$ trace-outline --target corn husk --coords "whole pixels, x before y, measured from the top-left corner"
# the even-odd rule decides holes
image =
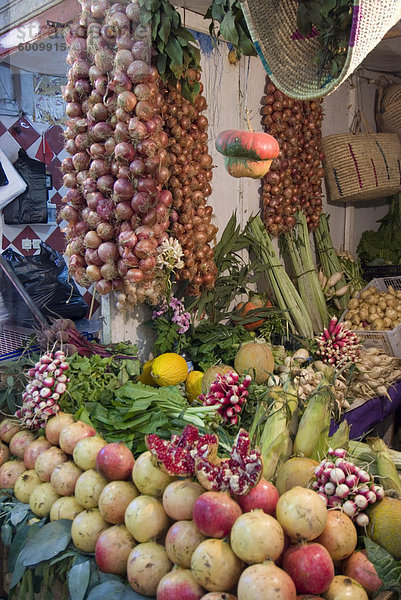
[[[327,381],[324,381],[310,397],[308,404],[303,415],[300,420],[297,433],[294,444],[294,453],[308,457],[312,456],[314,450],[319,440],[320,435],[326,424],[327,415],[330,411],[330,406],[332,395]]]
[[[387,446],[383,440],[379,438],[368,438],[368,444],[376,454],[377,458],[376,458],[378,473],[380,478],[380,482],[384,489],[388,491],[394,491],[401,495],[401,481],[396,467]]]

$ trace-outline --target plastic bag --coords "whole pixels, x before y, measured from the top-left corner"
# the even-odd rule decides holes
[[[20,148],[17,161],[13,165],[26,183],[27,187],[25,191],[4,208],[4,223],[11,224],[47,223],[47,207],[48,193],[46,185],[46,166],[43,162],[30,158],[27,154],[24,149]]]
[[[57,318],[61,317],[76,320],[83,318],[87,314],[88,306],[79,291],[75,283],[68,275],[68,268],[62,255],[44,243],[40,244],[40,254],[31,256],[22,256],[9,247],[2,255],[11,266],[34,303],[41,311],[45,317]],[[3,297],[11,318],[17,325],[32,327],[34,323],[31,313],[12,285],[3,281]]]

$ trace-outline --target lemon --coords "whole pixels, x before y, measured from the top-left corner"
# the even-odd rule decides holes
[[[200,371],[193,371],[189,372],[185,381],[185,387],[188,399],[192,401],[196,400],[201,393],[201,384],[204,373]]]
[[[164,353],[153,360],[151,368],[151,374],[153,379],[157,385],[162,386],[176,385],[185,381],[188,373],[188,366],[186,360],[178,354],[174,353]]]
[[[141,374],[137,377],[137,381],[138,381],[144,384],[154,386],[155,382],[151,374],[152,369],[153,359],[151,359],[146,362],[143,365]]]

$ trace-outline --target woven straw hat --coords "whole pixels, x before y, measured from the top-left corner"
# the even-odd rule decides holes
[[[401,17],[401,0],[354,0],[352,24],[346,61],[341,73],[336,79],[327,72],[320,81],[317,75],[317,65],[312,61],[320,45],[314,36],[305,39],[298,33],[296,16],[299,3],[295,0],[241,0],[244,14],[254,43],[265,69],[275,85],[288,96],[298,99],[306,100],[325,96],[334,91],[357,67],[371,50],[378,44],[385,34]]]

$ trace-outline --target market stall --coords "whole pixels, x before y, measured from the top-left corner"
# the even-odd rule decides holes
[[[167,0],[82,0],[69,3],[71,23],[48,20],[41,14],[23,49],[9,43],[3,54],[17,68],[28,64],[32,45],[63,25],[65,44],[61,92],[65,110],[62,150],[58,150],[58,234],[65,237],[64,257],[48,242],[22,256],[9,242],[0,262],[12,292],[2,289],[6,307],[23,306],[17,317],[30,323],[29,341],[0,363],[0,504],[4,594],[19,600],[68,597],[72,600],[124,599],[191,600],[295,600],[303,598],[395,600],[400,591],[401,466],[399,412],[401,401],[401,283],[398,267],[401,202],[401,146],[397,131],[398,75],[370,78],[360,64],[368,50],[361,47],[370,30],[369,51],[401,16],[399,8],[384,2],[379,29],[374,18],[377,3],[344,1],[332,3],[284,2],[288,19],[267,43],[252,3],[215,0],[208,6],[176,8]],[[300,55],[298,69],[279,60],[278,41],[287,29]],[[44,128],[42,154],[23,158],[45,181],[50,164]],[[18,141],[35,138],[34,126],[24,117],[4,132]],[[19,195],[14,209],[20,219],[27,202]],[[68,295],[49,298],[53,281]],[[52,104],[40,99],[41,118]],[[102,323],[92,324],[98,302]],[[280,12],[266,15],[268,26]]]

